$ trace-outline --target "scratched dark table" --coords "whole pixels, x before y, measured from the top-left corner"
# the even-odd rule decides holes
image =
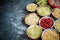
[[[35,1],[33,0],[0,0],[0,40],[31,40],[31,39],[27,37],[25,32],[27,27],[29,26],[25,25],[24,21],[24,17],[27,13],[26,9],[25,8],[27,4],[32,3]],[[41,40],[41,38],[38,39]]]
[[[27,13],[25,9],[26,5],[29,3],[33,2],[35,0],[0,0],[0,40],[32,40],[27,37],[25,32],[27,27],[23,21],[24,17]]]

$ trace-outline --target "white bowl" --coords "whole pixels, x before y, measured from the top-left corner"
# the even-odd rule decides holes
[[[56,21],[60,20],[60,19],[57,19],[54,23],[54,28],[58,31],[60,32],[60,30],[57,30],[55,27],[55,25]]]
[[[54,21],[53,18],[52,18],[48,16],[44,16],[46,17],[42,17],[39,21],[39,26],[41,26],[43,30],[44,29],[47,29],[45,28],[44,28],[40,25],[41,20],[44,18],[48,18],[52,19],[53,23],[52,27],[51,27],[52,29],[54,25]]]

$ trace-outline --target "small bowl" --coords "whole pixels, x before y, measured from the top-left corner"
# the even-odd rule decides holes
[[[53,25],[51,27],[52,29],[54,25],[54,21],[51,17],[47,16],[44,17],[42,17],[39,21],[39,27],[40,25],[42,29],[46,29],[48,28],[43,28],[40,24],[41,20],[44,18],[48,18],[52,19],[53,23]]]
[[[45,32],[50,30],[55,31],[58,35],[59,33],[54,29],[48,28],[50,29],[46,29],[42,32],[41,39],[42,37],[42,36]]]
[[[59,33],[60,31],[60,30],[56,29],[55,24],[56,22],[60,20],[60,19],[57,19],[54,23],[54,27]]]
[[[59,6],[57,6],[51,4],[51,0],[48,0],[48,2],[52,8],[60,8],[60,4]]]
[[[53,13],[55,9],[60,9],[60,8],[54,8],[51,13],[52,13],[52,16],[54,16],[54,17],[59,19],[59,18],[53,15]]]
[[[39,16],[50,16],[51,14],[52,9],[49,5],[45,5],[43,6],[39,6],[37,10],[37,13]],[[41,7],[49,7],[50,9],[50,13],[46,15],[41,15],[38,11]]]

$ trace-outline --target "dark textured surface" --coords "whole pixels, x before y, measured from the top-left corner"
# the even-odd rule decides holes
[[[25,6],[29,3],[33,2],[35,0],[0,0],[0,40],[31,40],[26,36],[25,32],[27,27],[24,23],[23,20],[24,17],[27,13],[25,9]]]

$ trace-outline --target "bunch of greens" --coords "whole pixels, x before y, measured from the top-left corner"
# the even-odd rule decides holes
[[[47,4],[47,0],[36,0],[37,4],[42,6]]]

